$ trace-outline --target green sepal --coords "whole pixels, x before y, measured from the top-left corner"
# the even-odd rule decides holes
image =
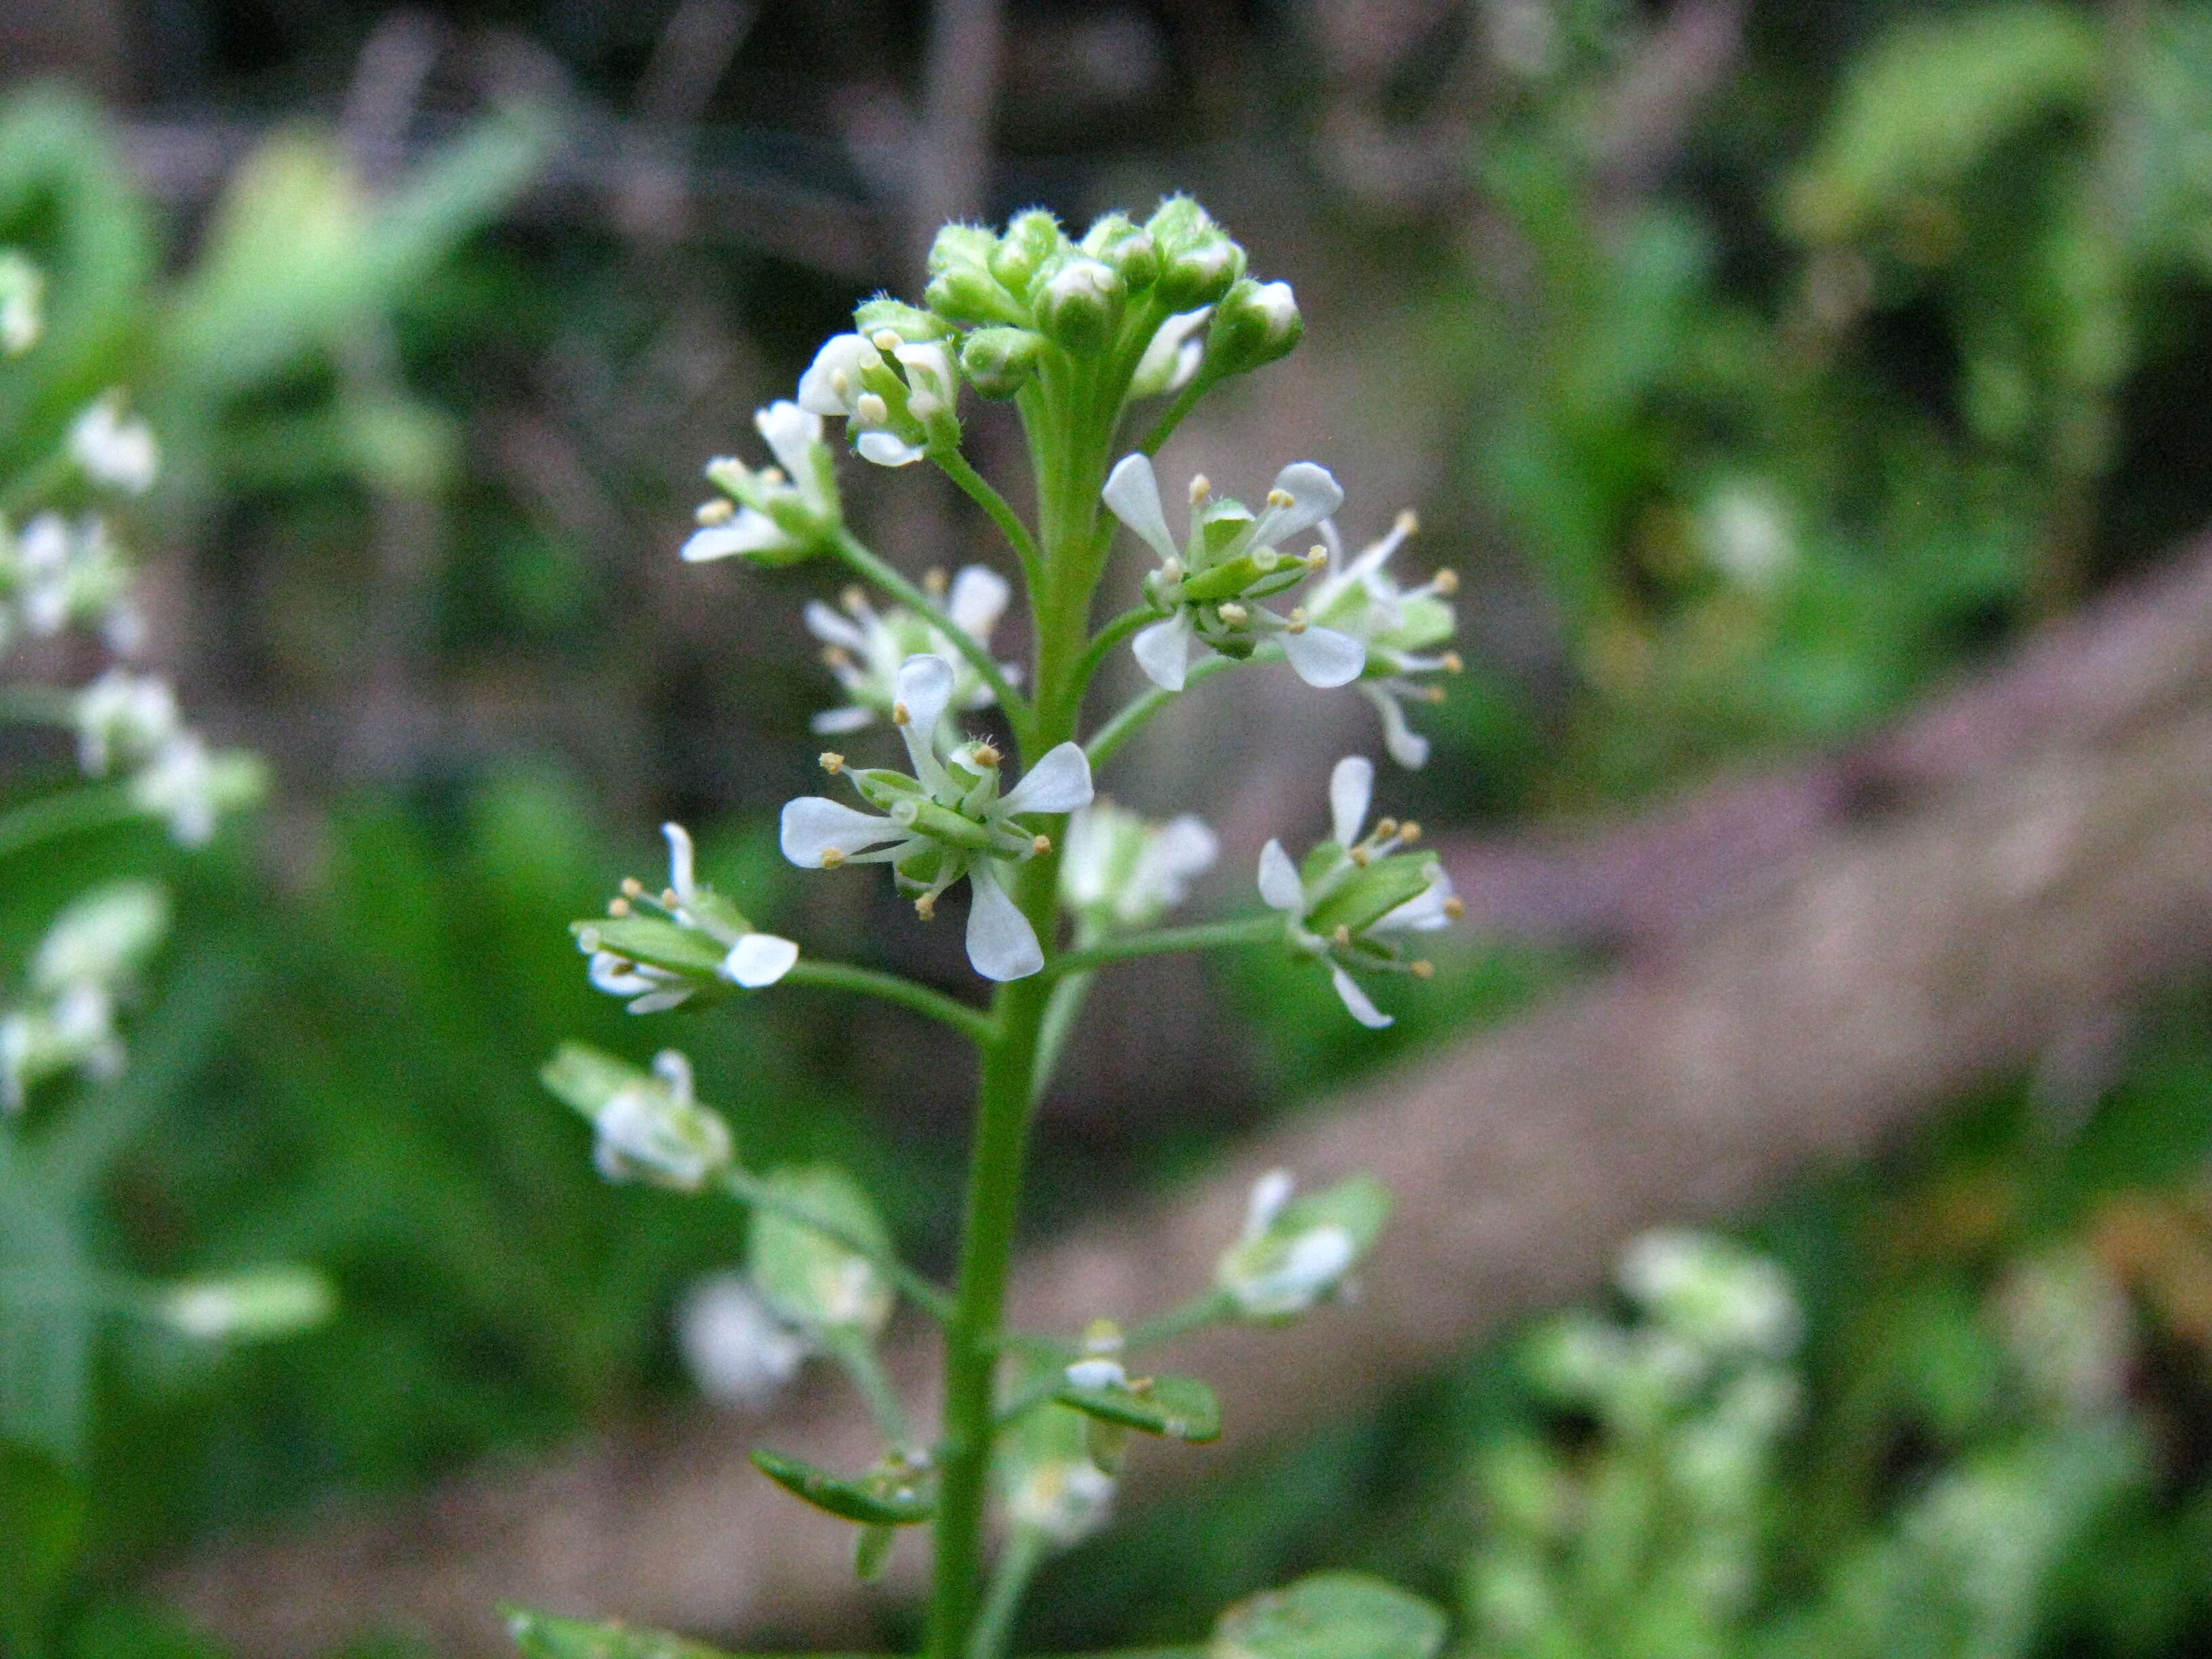
[[[1444,1615],[1426,1600],[1364,1573],[1334,1571],[1310,1575],[1284,1589],[1263,1593],[1227,1608],[1218,1622],[1206,1650],[1208,1659],[1433,1659],[1448,1632]]]
[[[1264,556],[1256,552],[1244,554],[1185,578],[1182,592],[1186,602],[1206,603],[1231,599],[1244,593],[1264,578],[1285,574],[1285,565],[1293,562],[1274,555]],[[1291,581],[1277,585],[1273,591],[1292,585],[1306,573],[1301,562],[1291,573]]]
[[[880,294],[860,304],[854,312],[854,331],[872,343],[874,335],[886,327],[910,343],[947,337],[953,331],[942,319],[925,309]]]
[[[1362,1171],[1323,1189],[1293,1199],[1277,1214],[1268,1230],[1268,1237],[1295,1239],[1314,1228],[1334,1225],[1344,1229],[1355,1244],[1355,1261],[1364,1257],[1379,1237],[1395,1208],[1395,1200],[1388,1188],[1376,1176]]]
[[[662,918],[635,915],[623,918],[603,918],[572,922],[570,930],[586,950],[608,951],[636,961],[690,975],[714,975],[722,964],[728,949],[702,933]]]
[[[1025,298],[1033,297],[1036,282],[1049,264],[1057,263],[1056,256],[1064,257],[1071,245],[1054,216],[1044,209],[1035,209],[1014,216],[1003,236],[993,245],[987,257],[988,270],[1011,293]]]
[[[858,1534],[855,1547],[854,1567],[856,1575],[862,1582],[872,1582],[880,1577],[888,1564],[895,1545],[896,1534],[895,1528],[887,1526],[870,1525],[863,1527]]]
[[[1137,1380],[1131,1385],[1079,1386],[1063,1378],[1054,1396],[1057,1402],[1105,1422],[1150,1434],[1202,1444],[1218,1439],[1221,1432],[1220,1403],[1209,1386],[1199,1379],[1176,1376],[1159,1376]]]
[[[962,345],[959,360],[962,372],[978,392],[988,398],[1003,399],[1013,397],[1037,374],[1046,342],[1041,335],[1029,329],[1000,325],[973,330]]]
[[[1438,878],[1437,861],[1434,854],[1381,858],[1352,875],[1309,914],[1305,925],[1314,933],[1328,937],[1341,926],[1356,938],[1392,912],[1426,891]]]
[[[914,799],[923,793],[920,782],[908,775],[890,769],[868,769],[847,772],[857,790],[870,805],[886,811],[899,800]]]
[[[894,1298],[892,1290],[873,1262],[817,1230],[775,1209],[757,1205],[749,1224],[749,1267],[756,1287],[779,1316],[808,1331],[854,1330],[872,1334],[888,1319]],[[832,1165],[778,1168],[765,1177],[765,1184],[794,1206],[886,1254],[890,1243],[872,1200],[850,1176]]]
[[[1457,626],[1452,605],[1431,595],[1423,594],[1401,600],[1401,622],[1381,641],[1391,648],[1402,651],[1421,651],[1443,643],[1452,636]]]
[[[1080,1415],[1085,1453],[1099,1471],[1117,1478],[1126,1460],[1127,1443],[1131,1431],[1126,1425],[1091,1415]]]
[[[944,844],[974,853],[1001,852],[1005,850],[988,827],[933,801],[910,797],[899,804],[894,812],[895,822],[903,818],[903,825]]]
[[[540,1072],[541,1081],[549,1091],[588,1119],[595,1120],[612,1097],[624,1089],[653,1084],[656,1079],[644,1071],[589,1045],[572,1041],[563,1042]]]
[[[892,1528],[926,1522],[934,1514],[935,1498],[914,1479],[879,1472],[854,1479],[838,1476],[801,1460],[757,1448],[750,1455],[757,1468],[795,1496],[835,1516],[869,1527]]]
[[[501,1604],[499,1609],[514,1642],[526,1659],[733,1659],[722,1651],[661,1631],[630,1627],[618,1623],[590,1621],[559,1617],[512,1604]]]

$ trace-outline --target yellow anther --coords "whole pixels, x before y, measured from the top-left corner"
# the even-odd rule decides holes
[[[1309,550],[1304,561],[1310,569],[1319,570],[1326,567],[1328,562],[1328,554],[1325,546],[1317,544]]]
[[[863,589],[857,584],[848,585],[840,592],[840,605],[849,613],[856,613],[866,606],[866,596]]]
[[[1039,834],[1033,838],[1032,846],[1033,855],[1042,856],[1052,851],[1052,842],[1048,836]]]
[[[680,902],[679,896],[672,887],[664,889],[659,897],[659,902],[664,908],[672,910],[677,908]]]
[[[1404,823],[1398,831],[1401,839],[1408,845],[1419,842],[1423,832],[1421,825],[1416,821],[1409,821]]]
[[[1398,830],[1399,822],[1392,817],[1385,817],[1378,821],[1375,826],[1374,834],[1376,838],[1386,838]]]
[[[1457,652],[1446,652],[1442,658],[1442,665],[1448,673],[1457,674],[1464,672],[1464,661]]]
[[[1418,532],[1419,527],[1418,515],[1412,508],[1405,508],[1399,513],[1395,521],[1394,528],[1400,536],[1410,536]]]
[[[702,504],[696,510],[695,516],[696,522],[703,526],[714,526],[726,523],[735,515],[735,505],[727,498],[718,498]]]
[[[1460,585],[1460,580],[1457,571],[1449,568],[1437,570],[1431,579],[1431,585],[1437,594],[1449,596],[1456,592]]]
[[[638,878],[631,877],[624,878],[621,884],[621,890],[623,894],[633,899],[642,897],[646,892],[645,885]]]
[[[1443,907],[1446,915],[1452,920],[1459,920],[1464,916],[1466,908],[1463,901],[1455,895],[1445,900]]]
[[[1435,972],[1434,963],[1425,959],[1417,959],[1409,964],[1410,970],[1416,978],[1426,981],[1433,978]]]
[[[912,717],[906,705],[902,702],[895,702],[891,713],[892,722],[896,726],[904,726],[911,723]]]
[[[1192,477],[1189,486],[1189,501],[1194,507],[1200,503],[1211,492],[1210,482],[1203,473]]]
[[[845,757],[836,751],[824,751],[817,757],[822,769],[830,775],[836,775],[841,773],[846,763]]]
[[[1443,688],[1437,685],[1413,689],[1406,695],[1418,695],[1422,700],[1431,703],[1441,703],[1446,701],[1447,695]]]
[[[1250,613],[1244,605],[1232,601],[1220,605],[1217,609],[1221,620],[1232,627],[1242,627],[1249,622]]]
[[[828,870],[833,870],[842,866],[846,860],[846,854],[833,847],[823,850],[820,859],[820,867]]]
[[[1293,608],[1288,617],[1286,631],[1293,635],[1300,635],[1306,631],[1310,625],[1308,616],[1303,607]]]
[[[632,905],[627,898],[618,896],[610,900],[607,908],[608,914],[611,918],[619,919],[627,917],[632,914]]]
[[[1080,1344],[1085,1354],[1109,1355],[1120,1352],[1124,1346],[1125,1338],[1121,1326],[1113,1319],[1100,1316],[1089,1322]]]
[[[1340,923],[1335,929],[1332,936],[1334,942],[1340,947],[1347,948],[1353,943],[1348,925]]]
[[[918,917],[924,921],[933,920],[936,905],[936,894],[925,892],[915,899],[915,907]]]
[[[889,410],[884,398],[877,393],[868,392],[861,395],[854,403],[854,416],[863,426],[882,426],[888,421]]]
[[[842,403],[848,397],[851,386],[851,379],[848,372],[842,368],[833,371],[830,380],[830,387],[836,398]]]
[[[871,343],[881,352],[887,354],[894,353],[904,342],[902,337],[894,331],[887,328],[877,331],[871,337]]]
[[[1287,509],[1296,504],[1296,498],[1288,491],[1279,488],[1271,489],[1266,500],[1268,506],[1277,509]]]
[[[948,590],[949,580],[945,572],[940,568],[933,568],[924,573],[921,585],[926,592],[933,598],[942,599]]]
[[[1365,843],[1353,846],[1347,850],[1347,857],[1355,866],[1364,868],[1370,862],[1371,850]]]
[[[971,751],[971,757],[975,764],[987,768],[996,768],[1000,764],[1003,757],[1000,752],[994,745],[987,742],[975,744]]]
[[[771,487],[782,485],[786,481],[786,475],[780,467],[772,465],[763,470],[757,476],[763,483]]]
[[[826,646],[821,651],[821,658],[824,664],[834,669],[849,666],[853,661],[849,653],[842,647],[836,646]]]

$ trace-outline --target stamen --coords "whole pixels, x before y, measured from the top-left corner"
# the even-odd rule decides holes
[[[866,596],[863,589],[857,584],[850,584],[841,591],[840,599],[841,606],[849,613],[857,615],[866,605]]]
[[[949,581],[945,572],[940,568],[933,567],[924,573],[921,585],[926,592],[933,599],[943,599],[948,590]]]
[[[848,372],[842,368],[834,371],[830,378],[830,386],[835,396],[841,402],[848,401],[850,393],[851,381]]]
[[[848,652],[840,646],[826,646],[821,652],[821,659],[824,664],[833,669],[852,666],[853,659]]]
[[[664,909],[673,911],[678,908],[680,903],[679,896],[672,887],[663,890],[658,901]]]
[[[1042,856],[1049,853],[1052,849],[1052,842],[1048,835],[1039,834],[1033,838],[1031,848],[1033,855]]]
[[[975,763],[986,768],[994,769],[1001,763],[1002,757],[1000,751],[988,742],[976,744],[971,751],[971,757]]]
[[[782,485],[787,480],[786,475],[780,467],[772,465],[764,469],[757,475],[762,483],[771,487]]]
[[[933,892],[927,892],[915,898],[915,908],[918,917],[925,921],[933,920],[936,906],[937,895]]]
[[[1188,494],[1190,504],[1194,507],[1202,502],[1211,492],[1210,482],[1204,474],[1197,474],[1193,477],[1190,482]]]
[[[824,771],[833,776],[840,774],[845,764],[845,757],[836,751],[823,751],[818,757],[819,763]]]
[[[1463,901],[1455,895],[1445,900],[1443,908],[1446,915],[1455,921],[1462,918],[1465,915],[1466,908]]]
[[[1347,849],[1347,857],[1356,866],[1364,869],[1370,863],[1372,856],[1371,847],[1364,842]]]
[[[826,870],[836,869],[846,861],[847,854],[834,847],[823,849],[820,858],[820,866]]]
[[[1425,981],[1432,979],[1436,971],[1433,963],[1425,959],[1418,959],[1409,963],[1409,970],[1416,978]]]
[[[1247,607],[1237,602],[1230,602],[1220,605],[1218,608],[1218,614],[1223,622],[1232,627],[1242,627],[1249,621],[1250,613]]]
[[[871,337],[871,343],[880,351],[888,355],[896,351],[904,342],[902,337],[891,329],[885,328],[877,331]]]
[[[1443,654],[1442,665],[1446,673],[1459,674],[1464,671],[1464,662],[1459,653],[1454,652],[1447,652]]]
[[[1392,817],[1386,817],[1378,820],[1374,828],[1373,839],[1378,840],[1387,838],[1399,830],[1399,822]]]
[[[1325,568],[1328,562],[1328,554],[1325,546],[1317,544],[1310,549],[1304,561],[1310,569],[1317,571]]]
[[[861,395],[854,404],[855,417],[863,426],[880,427],[887,422],[889,413],[887,403],[880,394],[868,392]]]
[[[1421,700],[1434,704],[1439,704],[1446,701],[1447,694],[1443,687],[1437,686],[1412,688],[1406,695],[1418,695]]]
[[[891,713],[891,718],[894,725],[902,727],[911,723],[912,717],[906,705],[902,702],[895,702]]]
[[[1403,842],[1409,845],[1418,842],[1423,833],[1421,825],[1416,821],[1406,821],[1397,832]]]
[[[696,511],[695,521],[703,526],[714,526],[728,522],[735,514],[735,505],[726,498],[718,498],[702,504]]]
[[[1293,635],[1300,635],[1306,631],[1310,625],[1307,614],[1303,607],[1296,607],[1290,612],[1285,630]]]
[[[628,899],[617,896],[610,900],[607,908],[608,915],[615,919],[624,919],[631,915],[633,907]]]
[[[621,893],[632,899],[642,898],[647,891],[641,881],[634,877],[624,878],[620,885]]]
[[[1352,942],[1351,933],[1347,924],[1340,923],[1334,930],[1332,937],[1334,943],[1340,947],[1348,948]]]
[[[1460,577],[1455,570],[1447,568],[1437,571],[1431,578],[1431,586],[1437,594],[1448,596],[1455,593],[1460,586]]]
[[[1287,509],[1296,504],[1296,498],[1286,490],[1279,488],[1271,489],[1266,499],[1267,505],[1278,510]]]
[[[1418,532],[1419,527],[1418,515],[1412,508],[1405,508],[1398,514],[1394,523],[1394,531],[1401,537],[1408,537]]]

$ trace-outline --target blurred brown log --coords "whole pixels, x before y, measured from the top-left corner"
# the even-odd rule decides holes
[[[2212,954],[2212,544],[2170,569],[2031,641],[2007,665],[1856,753],[1750,786],[1735,783],[1578,848],[1455,848],[1455,869],[1492,920],[1543,922],[1537,892],[1582,880],[1576,924],[1623,905],[1626,964],[1501,1028],[1261,1138],[1203,1186],[1090,1224],[1022,1265],[1014,1304],[1024,1324],[1070,1330],[1096,1313],[1140,1314],[1205,1278],[1257,1171],[1284,1164],[1316,1181],[1370,1167],[1393,1186],[1402,1205],[1355,1304],[1328,1311],[1298,1335],[1224,1330],[1188,1340],[1172,1363],[1211,1378],[1231,1411],[1227,1451],[1139,1455],[1132,1495],[1204,1476],[1222,1457],[1296,1435],[1421,1373],[1499,1322],[1590,1286],[1626,1237],[1656,1223],[1721,1216],[1820,1163],[1869,1153],[1978,1078],[2038,1063],[2147,986]],[[491,1605],[501,1598],[704,1632],[821,1638],[864,1636],[869,1611],[849,1572],[848,1528],[802,1510],[749,1470],[744,1449],[763,1442],[851,1466],[873,1456],[873,1437],[837,1389],[824,1384],[766,1420],[702,1415],[610,1437],[541,1467],[483,1469],[439,1492],[185,1563],[157,1586],[250,1656],[300,1653],[373,1624],[417,1629],[456,1654],[501,1650]],[[911,1340],[895,1356],[899,1373],[924,1396],[925,1346]],[[884,1595],[911,1588],[921,1553],[907,1548]]]

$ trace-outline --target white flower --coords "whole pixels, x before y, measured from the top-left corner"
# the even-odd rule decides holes
[[[636,1179],[685,1191],[696,1191],[732,1161],[734,1149],[729,1129],[719,1116],[696,1102],[692,1070],[686,1056],[671,1048],[654,1056],[653,1079],[642,1078],[613,1091],[592,1115],[596,1135],[594,1163],[607,1180]]]
[[[999,752],[986,743],[968,743],[940,758],[937,749],[939,725],[950,706],[957,677],[945,658],[923,653],[908,659],[898,670],[892,714],[915,769],[912,776],[883,769],[848,774],[863,799],[885,813],[878,817],[822,797],[803,797],[787,803],[781,816],[781,845],[787,858],[804,868],[833,868],[848,862],[890,862],[902,890],[915,892],[917,912],[927,919],[943,891],[966,876],[972,887],[965,944],[975,971],[997,981],[1024,977],[1041,969],[1044,959],[1033,927],[1003,887],[999,866],[1025,861],[1049,846],[1045,837],[1015,821],[1023,815],[1059,815],[1088,804],[1093,796],[1089,763],[1079,744],[1064,742],[1042,756],[1018,786],[1001,795]],[[823,757],[832,775],[846,774],[842,756]]]
[[[1143,398],[1180,390],[1194,376],[1203,359],[1206,342],[1204,330],[1212,312],[1211,306],[1172,315],[1159,325],[1133,374],[1128,396]]]
[[[155,753],[181,729],[178,706],[173,690],[159,677],[135,675],[120,666],[111,669],[78,692],[74,707],[81,769],[89,775],[106,775],[117,756],[131,761]]]
[[[1097,1531],[1108,1519],[1116,1483],[1086,1455],[1079,1454],[1065,1457],[1016,1463],[1008,1480],[1006,1502],[1008,1518],[1015,1526],[1032,1528],[1061,1547],[1067,1547]]]
[[[71,902],[52,921],[32,958],[28,976],[29,1002],[0,1017],[0,1112],[20,1109],[31,1085],[64,1070],[76,1069],[94,1079],[112,1078],[123,1070],[126,1054],[114,1026],[117,1004],[131,990],[137,970],[157,946],[167,930],[169,911],[166,893],[148,883],[124,881],[97,888]]]
[[[1359,1248],[1348,1228],[1330,1221],[1285,1232],[1277,1225],[1296,1188],[1291,1172],[1278,1169],[1261,1176],[1249,1196],[1243,1234],[1217,1263],[1216,1284],[1234,1299],[1244,1317],[1281,1320],[1305,1311],[1338,1290],[1358,1256]]]
[[[37,343],[44,330],[44,278],[39,269],[22,255],[12,250],[0,251],[0,356],[12,357],[21,355]]]
[[[1364,756],[1341,759],[1331,773],[1332,839],[1310,855],[1303,870],[1292,862],[1279,841],[1271,839],[1262,850],[1258,880],[1262,899],[1285,917],[1285,933],[1293,948],[1328,963],[1336,993],[1357,1021],[1374,1030],[1388,1026],[1393,1019],[1378,1010],[1347,971],[1351,968],[1409,972],[1425,979],[1434,970],[1425,960],[1406,960],[1395,945],[1377,935],[1442,928],[1461,913],[1449,878],[1433,855],[1403,856],[1401,850],[1419,839],[1419,826],[1384,818],[1364,841],[1359,838],[1370,803],[1374,767]]]
[[[834,336],[823,344],[800,380],[797,398],[801,407],[819,416],[845,418],[861,458],[878,465],[895,467],[911,464],[927,453],[930,423],[955,411],[959,379],[951,350],[939,340],[909,342],[888,327],[868,337],[849,332]]]
[[[221,813],[249,805],[262,792],[262,770],[254,757],[240,750],[210,750],[198,732],[179,729],[162,742],[146,765],[128,781],[134,806],[142,811],[167,820],[172,838],[185,846],[202,846],[213,837]]]
[[[796,1375],[813,1347],[805,1333],[779,1319],[742,1273],[720,1272],[698,1279],[684,1297],[675,1321],[679,1347],[689,1372],[702,1394],[716,1403],[757,1410],[765,1407]]]
[[[1218,855],[1218,840],[1213,831],[1194,815],[1182,814],[1164,823],[1150,823],[1136,813],[1100,800],[1070,817],[1060,872],[1061,898],[1073,911],[1127,928],[1145,927],[1185,900],[1191,881],[1212,866]]]
[[[708,465],[706,474],[732,499],[712,501],[699,510],[700,528],[684,543],[680,557],[695,563],[738,555],[769,565],[793,562],[811,554],[839,521],[841,509],[836,489],[833,461],[823,439],[822,417],[788,401],[779,401],[756,412],[755,424],[779,465],[757,472],[733,458],[719,458]]]
[[[1458,587],[1455,572],[1441,571],[1422,586],[1403,589],[1386,573],[1387,562],[1419,526],[1413,512],[1401,512],[1389,533],[1348,560],[1334,523],[1325,520],[1321,526],[1329,563],[1311,592],[1306,609],[1316,622],[1342,630],[1364,642],[1366,654],[1364,672],[1356,688],[1373,703],[1382,720],[1387,750],[1400,765],[1418,769],[1429,757],[1430,742],[1410,728],[1401,705],[1404,701],[1440,702],[1444,692],[1419,677],[1460,672],[1463,664],[1455,652],[1434,652],[1455,631],[1455,617],[1445,598]]]
[[[580,925],[575,936],[588,957],[590,982],[606,994],[631,998],[627,1012],[638,1015],[674,1009],[691,997],[702,984],[706,964],[695,970],[641,958],[641,947],[625,949],[621,940],[610,938],[641,903],[659,911],[678,927],[702,936],[721,958],[713,968],[713,976],[750,990],[775,984],[796,963],[800,951],[793,941],[752,929],[750,923],[714,890],[696,881],[694,844],[684,826],[672,822],[661,826],[670,853],[669,884],[656,896],[634,878],[623,883],[623,894],[609,907],[612,920],[605,925]]]
[[[129,577],[103,520],[93,516],[74,524],[50,511],[31,518],[0,560],[0,587],[9,589],[25,629],[34,636],[53,635],[72,623],[105,620],[124,605]]]
[[[1318,549],[1311,557],[1279,551],[1280,544],[1314,527],[1341,505],[1344,494],[1327,470],[1310,462],[1293,463],[1279,472],[1264,511],[1256,516],[1234,500],[1214,498],[1203,477],[1193,480],[1191,527],[1188,545],[1179,550],[1168,529],[1150,459],[1135,453],[1116,464],[1101,495],[1109,509],[1159,555],[1162,568],[1146,579],[1146,595],[1164,618],[1137,633],[1132,649],[1146,675],[1164,690],[1182,690],[1194,644],[1201,643],[1226,656],[1246,658],[1260,642],[1278,638],[1293,670],[1310,684],[1326,689],[1348,684],[1362,673],[1365,654],[1358,641],[1333,629],[1315,625],[1302,608],[1280,617],[1258,602],[1297,585],[1322,560]]]
[[[988,708],[996,699],[990,686],[939,628],[902,606],[878,612],[856,586],[844,594],[844,614],[817,600],[808,602],[804,613],[805,625],[825,646],[823,657],[850,700],[847,706],[815,714],[811,723],[817,734],[836,734],[858,730],[889,717],[896,698],[899,666],[914,654],[937,654],[953,664],[955,680],[946,716]],[[1006,580],[988,567],[970,564],[956,574],[944,598],[945,609],[953,623],[978,646],[986,648],[1012,594]],[[1011,682],[1019,671],[1010,663],[1000,667]]]
[[[143,495],[156,479],[159,463],[158,451],[151,430],[143,420],[123,418],[124,393],[112,389],[87,408],[71,426],[68,441],[70,456],[90,481],[119,489],[131,495]]]
[[[1717,487],[1703,503],[1698,515],[1698,538],[1710,562],[1739,586],[1753,592],[1766,592],[1778,585],[1798,559],[1798,546],[1787,507],[1771,489],[1758,479],[1737,479]]]

